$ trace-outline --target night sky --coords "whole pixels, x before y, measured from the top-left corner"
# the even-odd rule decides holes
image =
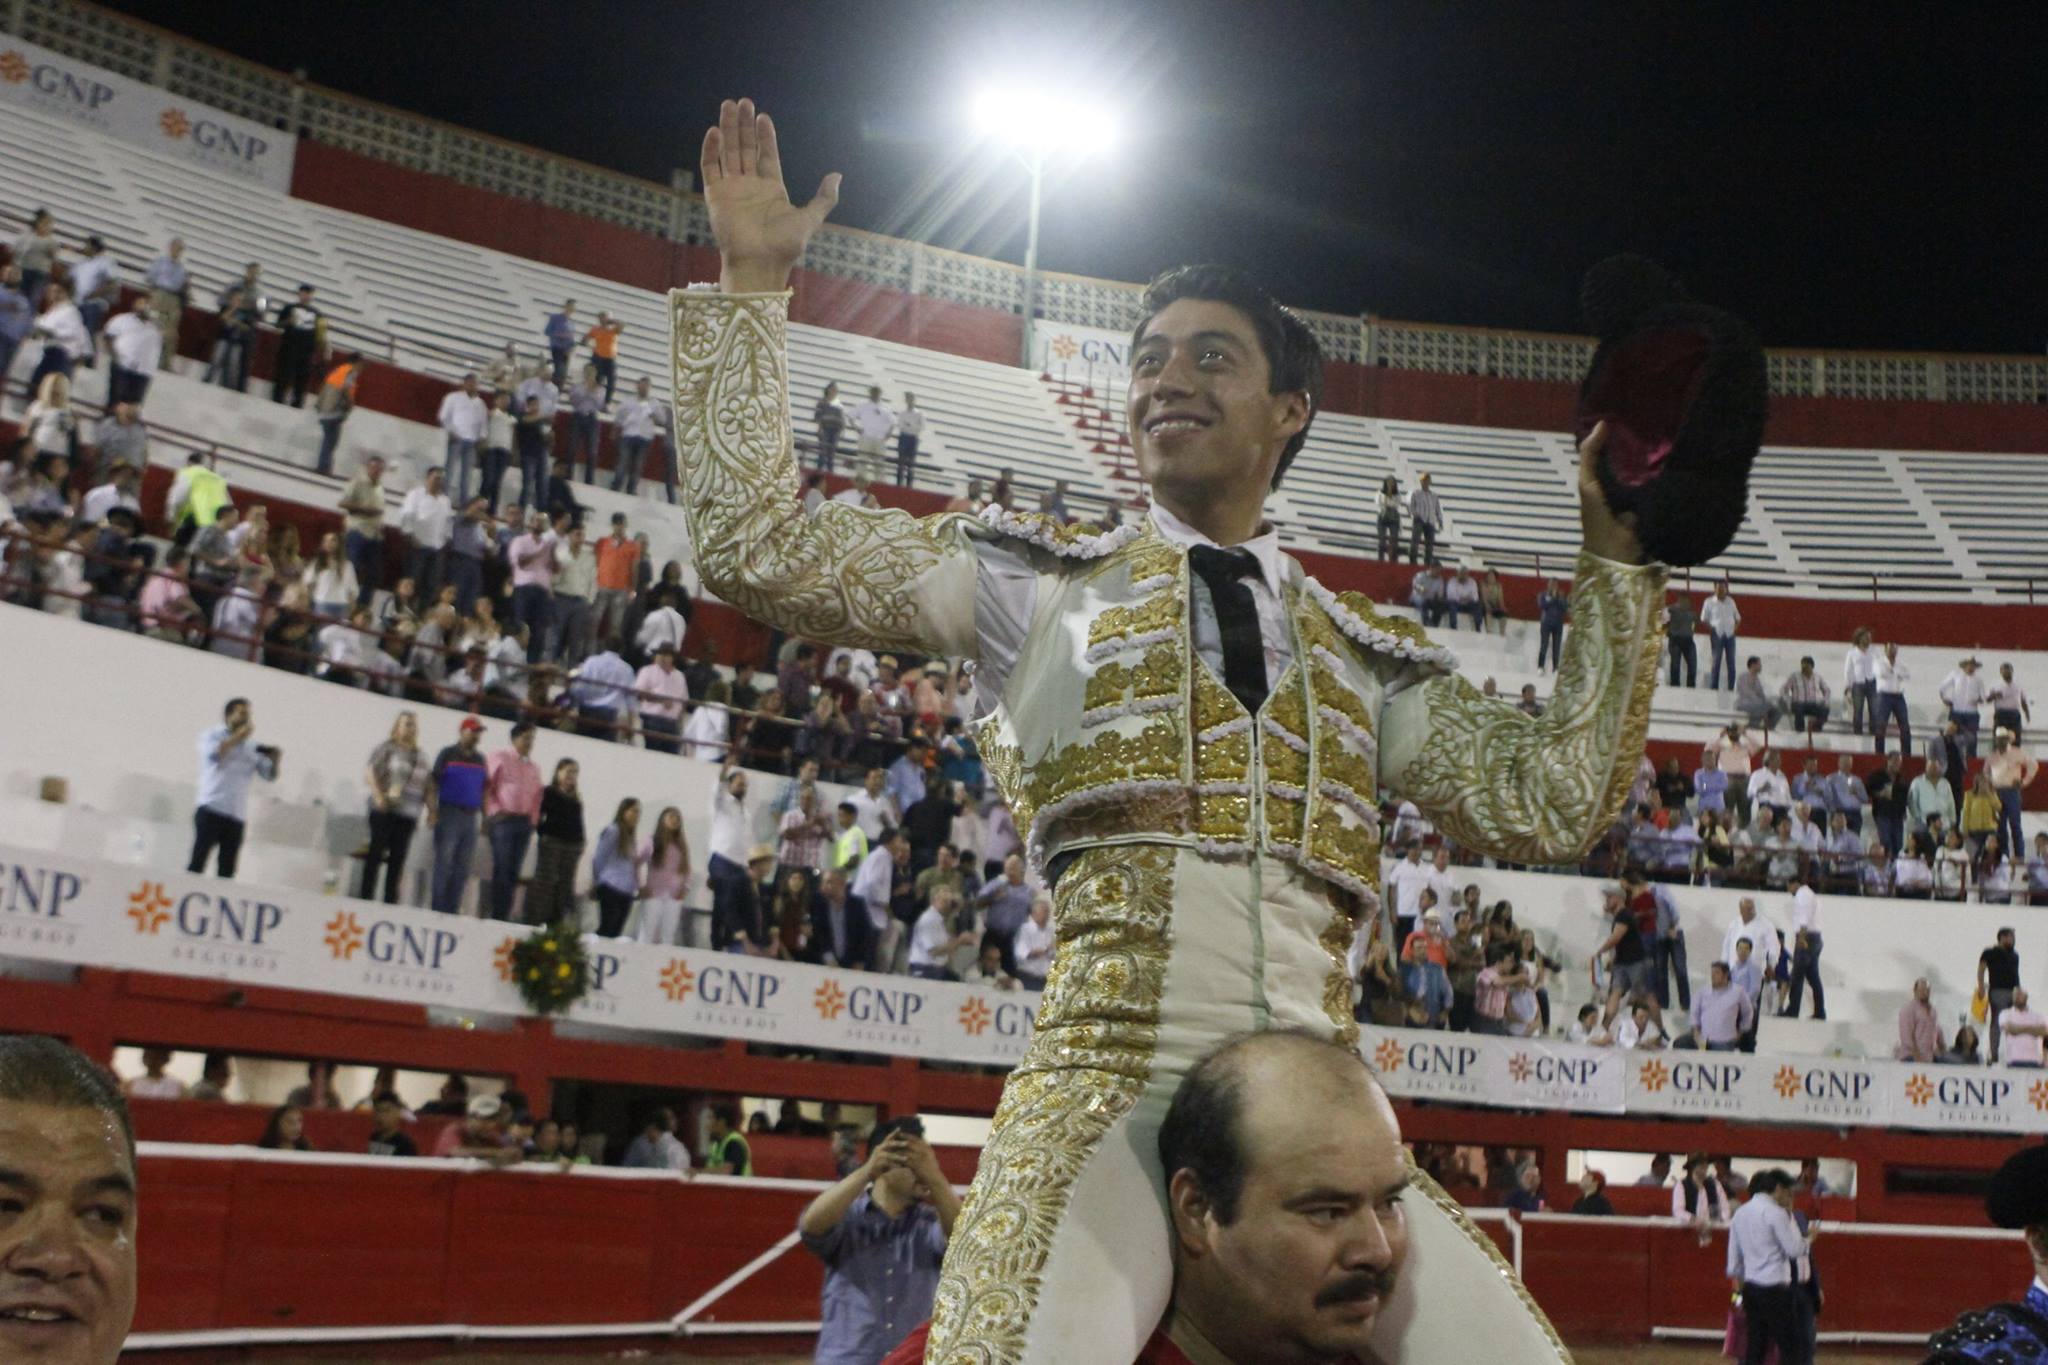
[[[1761,5],[970,3],[624,0],[576,5],[429,0],[251,4],[241,0],[116,0],[113,7],[332,87],[656,180],[694,159],[720,96],[750,94],[779,121],[793,192],[807,196],[828,169],[847,175],[837,222],[1021,260],[1025,176],[977,140],[966,113],[973,91],[993,81],[1050,77],[1112,97],[1126,110],[1122,145],[1052,178],[1040,259],[1046,268],[1136,281],[1180,260],[1219,259],[1254,267],[1288,302],[1332,311],[1505,327],[1576,330],[1575,281],[1592,260],[1624,248],[1661,258],[1705,298],[1745,313],[1770,345],[2039,352],[2048,341],[2048,6],[1884,7]]]

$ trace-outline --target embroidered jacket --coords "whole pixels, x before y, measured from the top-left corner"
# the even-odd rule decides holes
[[[1572,598],[1573,619],[1551,703],[1540,718],[1480,694],[1413,622],[1380,615],[1361,594],[1331,594],[1289,559],[1285,590],[1294,659],[1253,718],[1190,645],[1188,557],[1144,522],[1105,533],[1002,510],[926,517],[831,502],[802,515],[788,413],[785,349],[787,294],[731,296],[691,289],[671,294],[677,419],[685,505],[703,584],[722,599],[797,636],[822,642],[970,657],[977,653],[977,545],[1007,541],[1037,573],[1036,607],[999,703],[980,727],[980,750],[1036,860],[1103,842],[1181,843],[1226,856],[1261,848],[1367,897],[1378,880],[1378,800],[1408,798],[1463,846],[1517,861],[1549,864],[1574,859],[1616,818],[1642,752],[1661,641],[1662,568],[1624,566],[1582,554]]]

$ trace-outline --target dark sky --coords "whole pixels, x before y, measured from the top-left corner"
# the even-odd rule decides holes
[[[807,195],[827,169],[847,175],[836,221],[1021,260],[1025,178],[976,143],[965,111],[973,90],[993,80],[1049,75],[1119,100],[1129,131],[1116,151],[1056,177],[1045,204],[1042,265],[1133,281],[1178,260],[1222,259],[1254,267],[1290,302],[1344,313],[1574,331],[1576,277],[1600,255],[1631,248],[1664,260],[1704,297],[1747,314],[1770,345],[2039,352],[2048,340],[2048,6],[1876,6],[1577,4],[1006,3],[588,0],[580,5],[436,0],[253,4],[240,0],[114,0],[114,7],[336,88],[654,179],[693,162],[719,96],[751,94],[779,120],[793,192]]]

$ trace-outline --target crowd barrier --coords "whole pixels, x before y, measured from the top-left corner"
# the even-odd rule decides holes
[[[410,1339],[745,1337],[760,1350],[805,1351],[815,1330],[822,1270],[796,1240],[795,1219],[822,1182],[703,1177],[593,1167],[488,1169],[474,1162],[324,1156],[145,1142],[141,1150],[140,1300],[131,1352]],[[1509,1214],[1487,1208],[1471,1211],[1570,1342],[1720,1336],[1728,1311],[1725,1230],[1700,1234],[1673,1219]],[[1814,1261],[1827,1297],[1820,1323],[1824,1341],[1920,1341],[1968,1307],[2019,1292],[2030,1270],[2017,1234],[1980,1229],[1821,1223]]]

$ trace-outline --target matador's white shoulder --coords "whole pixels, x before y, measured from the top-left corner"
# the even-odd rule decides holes
[[[1012,511],[997,504],[990,504],[977,515],[981,525],[992,538],[1021,541],[1065,559],[1088,560],[1104,558],[1136,540],[1143,532],[1143,527],[1134,521],[1106,531],[1087,523],[1065,523],[1046,513]]]
[[[1303,589],[1347,638],[1369,651],[1384,654],[1454,674],[1460,665],[1453,651],[1432,641],[1419,623],[1397,615],[1382,614],[1365,594],[1352,590],[1333,592],[1311,576],[1303,580]]]

